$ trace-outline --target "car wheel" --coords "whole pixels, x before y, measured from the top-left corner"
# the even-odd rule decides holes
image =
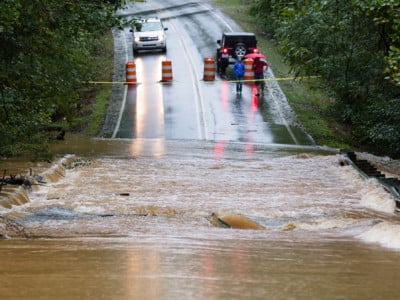
[[[163,53],[166,53],[167,51],[167,47],[164,47],[162,50]]]
[[[246,48],[245,44],[241,43],[239,43],[235,46],[235,50],[234,51],[237,57],[243,57],[246,53]]]

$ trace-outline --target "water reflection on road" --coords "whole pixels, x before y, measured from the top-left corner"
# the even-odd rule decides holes
[[[0,277],[3,283],[0,288],[0,294],[3,299],[147,299],[358,299],[398,299],[397,277],[400,267],[395,262],[400,257],[398,253],[383,250],[350,241],[323,241],[311,243],[298,241],[291,233],[286,238],[280,241],[264,239],[231,239],[215,240],[208,238],[194,240],[185,238],[147,239],[138,235],[132,243],[91,239],[84,241],[32,241],[29,245],[16,241],[6,241],[0,248],[1,259],[0,264],[2,271]]]

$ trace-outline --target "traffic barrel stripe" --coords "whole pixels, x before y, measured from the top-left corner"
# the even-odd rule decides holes
[[[254,78],[253,61],[252,59],[245,59],[244,61],[245,69],[244,80],[253,80]]]
[[[164,82],[167,81],[171,81],[173,80],[172,71],[172,62],[169,60],[164,60],[166,61],[162,61],[162,80],[160,80]]]
[[[204,72],[203,79],[206,81],[213,81],[215,78],[215,61],[213,57],[209,57],[204,59]]]
[[[129,84],[136,84],[137,80],[136,75],[136,66],[134,62],[127,62],[126,65],[126,82]]]

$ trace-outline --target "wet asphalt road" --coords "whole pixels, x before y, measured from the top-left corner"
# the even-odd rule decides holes
[[[122,57],[127,61],[135,61],[138,85],[125,86],[122,103],[119,109],[119,119],[115,125],[113,137],[118,138],[192,140],[203,140],[265,144],[279,144],[312,145],[312,140],[301,130],[295,126],[295,118],[285,98],[276,82],[272,81],[267,83],[268,91],[264,97],[256,97],[253,83],[246,83],[241,96],[236,95],[234,82],[216,76],[214,81],[203,81],[204,59],[215,56],[216,42],[224,31],[243,31],[239,26],[205,1],[188,3],[182,0],[166,1],[151,0],[144,3],[129,4],[120,14],[129,19],[138,16],[157,16],[162,19],[167,29],[167,54],[156,51],[148,52],[141,52],[134,58],[132,51],[132,37],[128,27],[118,34],[117,43],[122,43],[126,53]],[[166,60],[171,60],[173,80],[169,83],[162,83],[162,62]],[[274,76],[271,69],[266,77]]]

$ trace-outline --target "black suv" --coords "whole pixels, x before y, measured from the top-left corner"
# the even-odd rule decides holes
[[[217,65],[217,69],[218,73],[224,75],[226,70],[229,65],[234,63],[238,56],[243,57],[247,54],[252,53],[258,53],[257,42],[256,37],[254,33],[244,32],[226,32],[222,34],[222,39],[217,41],[218,46],[216,56]]]

